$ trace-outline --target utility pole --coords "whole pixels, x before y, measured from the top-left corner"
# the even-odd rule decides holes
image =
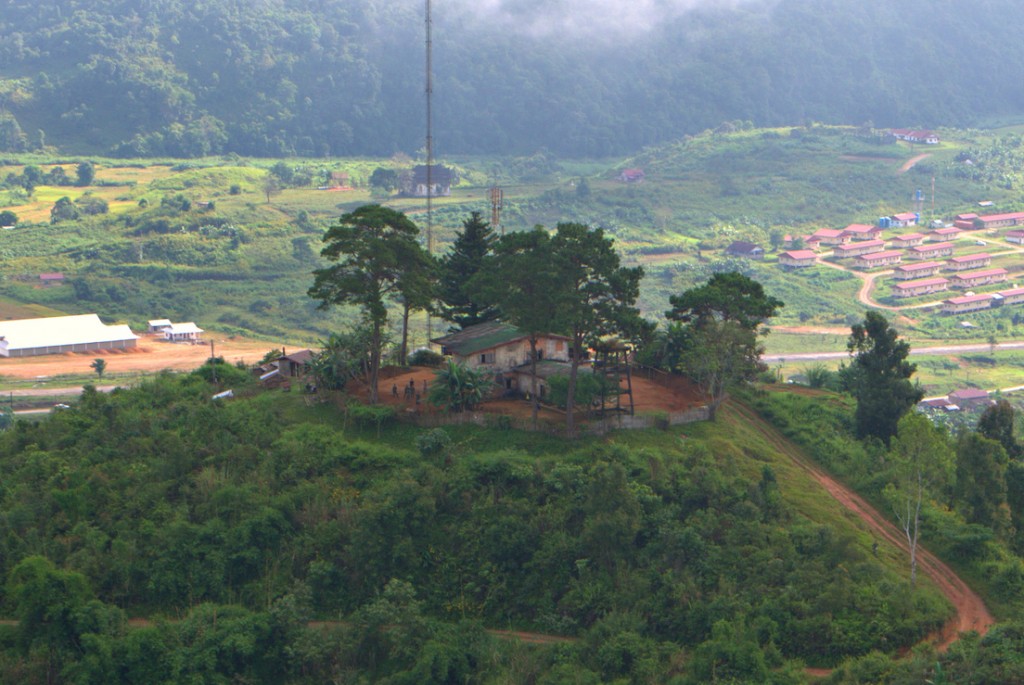
[[[217,383],[216,359],[215,352],[215,343],[212,338],[210,341],[210,361],[212,372],[212,379],[214,383]]]

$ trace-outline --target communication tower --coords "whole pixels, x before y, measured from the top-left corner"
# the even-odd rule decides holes
[[[503,206],[503,190],[496,185],[490,188],[489,194],[491,202],[492,211],[491,218],[491,227],[492,231],[496,232],[504,233],[500,223],[500,213]]]

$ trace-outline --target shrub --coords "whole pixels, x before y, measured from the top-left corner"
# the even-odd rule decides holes
[[[409,356],[407,361],[409,366],[423,366],[437,368],[441,367],[445,360],[444,356],[429,349],[423,348],[415,351]]]

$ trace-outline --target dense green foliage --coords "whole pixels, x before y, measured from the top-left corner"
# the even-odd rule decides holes
[[[434,20],[436,142],[447,152],[521,154],[543,149],[576,156],[619,154],[740,119],[770,126],[819,121],[899,126],[963,124],[977,120],[980,102],[986,115],[1019,113],[1024,107],[1019,89],[1011,88],[1023,56],[1012,27],[1020,23],[1021,7],[1010,0],[993,0],[970,8],[915,0],[896,7],[882,0],[837,3],[824,11],[812,0],[714,5],[683,12],[673,3],[655,3],[633,17],[643,28],[605,18],[616,15],[576,3],[519,7],[438,6]],[[191,157],[228,152],[258,156],[385,154],[417,151],[422,144],[423,22],[421,3],[377,1],[308,4],[295,0],[261,3],[101,0],[30,2],[6,2],[0,22],[0,149],[15,151],[55,144],[80,151]],[[586,22],[565,13],[590,13]]]
[[[642,443],[574,444],[522,439],[532,450],[508,448],[515,434],[472,428],[451,437],[392,427],[382,441],[361,440],[338,412],[271,393],[226,402],[209,400],[214,390],[197,374],[182,378],[165,377],[107,395],[87,390],[80,403],[38,424],[20,423],[0,436],[0,574],[10,579],[0,601],[8,615],[34,616],[34,602],[67,603],[66,624],[46,623],[54,632],[15,630],[0,662],[8,676],[47,667],[49,649],[61,653],[61,669],[107,668],[108,682],[143,682],[133,672],[147,662],[163,675],[145,682],[172,682],[183,669],[203,668],[227,678],[238,672],[254,682],[322,682],[331,669],[357,671],[375,679],[421,668],[439,648],[481,682],[515,667],[501,656],[485,659],[479,624],[581,636],[540,659],[539,673],[567,664],[599,682],[666,682],[683,673],[700,683],[704,668],[730,670],[740,680],[770,678],[793,683],[792,669],[774,670],[793,657],[828,665],[842,657],[911,643],[931,630],[947,613],[930,591],[905,592],[905,582],[865,551],[838,518],[818,523],[789,503],[771,466],[749,461],[762,447],[708,424],[684,444],[669,434],[653,433]],[[162,632],[124,626],[115,605],[130,614],[185,616]],[[301,623],[311,616],[346,619],[340,637],[305,631]],[[198,661],[187,651],[216,614],[219,637],[209,634],[208,656]],[[58,577],[68,592],[43,598],[30,590],[33,577]],[[674,656],[693,651],[692,672]],[[19,643],[28,663],[11,657]]]

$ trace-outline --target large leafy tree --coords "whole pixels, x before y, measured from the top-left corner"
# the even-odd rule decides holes
[[[478,292],[469,283],[483,266],[485,261],[492,253],[496,237],[488,223],[484,221],[480,213],[475,211],[463,223],[463,230],[457,234],[451,250],[441,261],[438,294],[442,304],[441,310],[444,318],[464,328],[496,319],[498,315],[497,308],[481,300]]]
[[[487,260],[483,268],[471,279],[469,287],[479,292],[482,300],[501,309],[503,319],[525,332],[530,346],[531,370],[533,379],[537,378],[537,342],[541,334],[566,331],[567,289],[553,252],[551,235],[542,227],[537,226],[533,230],[506,234],[496,242],[493,257]],[[535,387],[531,393],[533,404],[532,414],[534,426],[538,421],[539,398]]]
[[[643,274],[642,267],[628,268],[622,266],[612,238],[605,236],[603,229],[575,223],[559,223],[551,243],[560,285],[564,290],[564,308],[561,313],[566,331],[570,335],[572,354],[566,401],[568,433],[574,430],[574,407],[579,365],[586,348],[592,346],[602,337],[621,334],[627,337],[637,337],[645,327],[635,303],[639,295],[639,284]]]
[[[430,257],[417,241],[418,227],[402,213],[379,205],[366,205],[342,216],[324,235],[325,246],[320,255],[336,264],[314,271],[314,283],[307,294],[318,301],[320,308],[348,304],[360,307],[370,329],[369,387],[371,404],[378,402],[377,384],[383,349],[384,333],[388,320],[388,302],[402,296],[408,301],[413,298],[411,282],[421,285],[421,279],[412,279],[412,272],[429,271]]]
[[[847,379],[857,403],[855,416],[856,430],[859,437],[874,436],[887,443],[896,432],[899,419],[923,397],[923,391],[910,380],[917,366],[907,361],[910,350],[909,343],[898,339],[898,333],[878,311],[867,311],[864,322],[853,325],[847,347],[853,357]]]
[[[678,323],[669,329],[664,348],[667,356],[678,360],[678,369],[690,376],[701,388],[714,410],[724,400],[726,391],[731,385],[751,380],[762,367],[760,358],[764,350],[758,338],[766,332],[761,325],[777,313],[783,302],[767,294],[760,283],[738,272],[714,274],[707,283],[669,298],[673,308],[666,313],[667,318]]]

